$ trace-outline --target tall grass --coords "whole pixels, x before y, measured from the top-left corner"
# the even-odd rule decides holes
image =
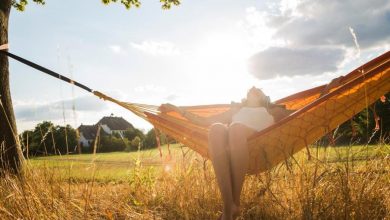
[[[141,162],[130,168],[120,181],[114,179],[105,181],[94,178],[100,170],[92,163],[87,171],[91,178],[87,179],[75,178],[65,174],[72,171],[72,167],[35,166],[27,163],[22,175],[18,177],[9,175],[0,180],[0,219],[216,219],[220,213],[222,206],[211,163],[192,153],[175,157],[175,163],[165,163],[161,166],[142,166]],[[312,147],[313,159],[308,160],[304,152],[299,153],[291,159],[268,172],[252,176],[248,176],[243,189],[240,219],[390,219],[390,173],[389,146],[377,146],[378,155],[373,159],[354,160],[353,153],[329,153],[330,149],[318,151]],[[335,154],[341,162],[336,162]],[[351,148],[350,152],[359,152]]]

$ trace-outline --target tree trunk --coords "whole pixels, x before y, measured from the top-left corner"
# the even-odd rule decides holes
[[[13,108],[10,92],[9,79],[9,68],[8,57],[2,54],[0,56],[0,127],[0,174],[4,174],[6,172],[17,174],[20,170],[22,156],[19,143]],[[11,0],[0,0],[0,45],[8,43],[8,24],[11,6]]]

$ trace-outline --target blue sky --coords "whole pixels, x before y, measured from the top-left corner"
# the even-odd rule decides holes
[[[241,100],[252,85],[260,87],[275,100],[295,92],[325,83],[333,78],[343,74],[390,49],[390,3],[384,0],[328,1],[297,1],[293,0],[271,1],[224,1],[220,0],[204,1],[183,1],[180,6],[167,11],[162,10],[159,1],[143,1],[141,8],[128,10],[119,4],[103,5],[99,0],[67,1],[47,0],[45,7],[30,3],[23,13],[12,10],[10,22],[10,51],[75,79],[95,89],[125,101],[159,105],[168,102],[180,105],[223,103]],[[139,128],[150,129],[150,125],[123,109],[98,99],[83,91],[58,81],[11,60],[11,89],[19,131],[32,128],[41,120],[50,120],[58,124],[68,123],[75,127],[81,124],[95,124],[101,117],[111,114],[124,117]]]

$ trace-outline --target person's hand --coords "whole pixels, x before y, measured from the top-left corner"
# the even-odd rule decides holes
[[[158,109],[159,111],[163,113],[171,111],[173,111],[173,105],[169,103],[164,103],[166,104],[161,104],[159,108]]]
[[[176,106],[169,103],[165,103],[167,104],[162,104],[158,109],[159,111],[163,113],[171,111],[175,111],[179,113],[181,113],[181,112],[180,108]]]

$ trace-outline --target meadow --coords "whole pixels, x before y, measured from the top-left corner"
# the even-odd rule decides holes
[[[126,152],[38,157],[27,160],[23,176],[17,177],[7,176],[0,181],[0,219],[159,219],[218,219],[222,205],[210,161],[204,159],[188,148],[178,145],[171,145],[169,154],[166,145],[162,149],[162,157],[157,149],[126,153]],[[357,146],[317,148],[310,147],[311,157],[310,161],[305,150],[268,172],[247,177],[243,191],[240,219],[390,219],[390,145],[378,145],[376,146]]]

